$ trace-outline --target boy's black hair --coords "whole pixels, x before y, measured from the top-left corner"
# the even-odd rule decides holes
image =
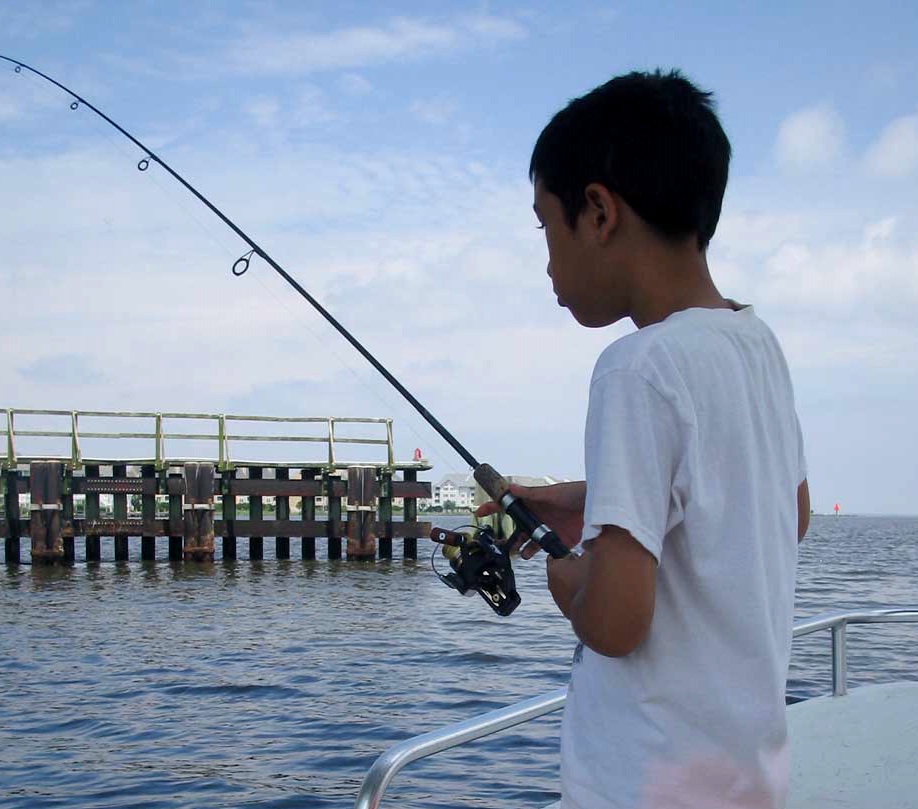
[[[553,117],[537,139],[530,163],[530,180],[541,180],[545,189],[559,197],[569,225],[574,228],[586,204],[585,187],[597,181],[621,196],[642,219],[664,237],[676,240],[696,233],[699,249],[706,248],[716,229],[727,180],[731,146],[714,111],[711,93],[702,92],[676,70],[664,74],[658,69],[652,73],[634,72],[615,78],[570,103]]]

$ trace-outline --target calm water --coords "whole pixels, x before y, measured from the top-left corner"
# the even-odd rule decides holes
[[[239,561],[202,566],[134,561],[51,570],[26,566],[0,569],[0,807],[349,807],[374,757],[395,741],[565,684],[574,641],[567,623],[550,607],[542,562],[515,563],[523,604],[509,620],[495,617],[479,598],[461,598],[429,573],[430,542],[421,541],[418,562]],[[799,565],[798,613],[801,617],[841,607],[915,606],[918,602],[918,518],[815,517]],[[385,805],[406,807],[541,806],[556,798],[558,714],[451,754],[410,765],[390,788]],[[916,676],[915,625],[850,629],[849,647],[850,684]],[[797,640],[788,691],[802,696],[827,692],[831,680],[828,634]]]

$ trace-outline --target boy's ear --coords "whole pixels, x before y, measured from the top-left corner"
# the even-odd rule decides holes
[[[604,241],[613,233],[617,226],[619,216],[617,200],[604,184],[594,182],[587,185],[584,192],[587,204],[583,214],[587,218],[587,222],[595,233],[600,241]]]

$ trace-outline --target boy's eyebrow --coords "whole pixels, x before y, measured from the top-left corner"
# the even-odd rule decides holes
[[[539,211],[537,206],[536,203],[533,203],[532,208],[538,218],[539,216]]]

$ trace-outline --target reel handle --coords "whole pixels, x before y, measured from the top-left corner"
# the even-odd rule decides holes
[[[473,472],[474,478],[502,509],[513,518],[519,528],[526,532],[535,542],[554,558],[562,558],[570,554],[558,535],[541,521],[524,503],[521,499],[510,493],[510,483],[488,464],[480,464]]]

